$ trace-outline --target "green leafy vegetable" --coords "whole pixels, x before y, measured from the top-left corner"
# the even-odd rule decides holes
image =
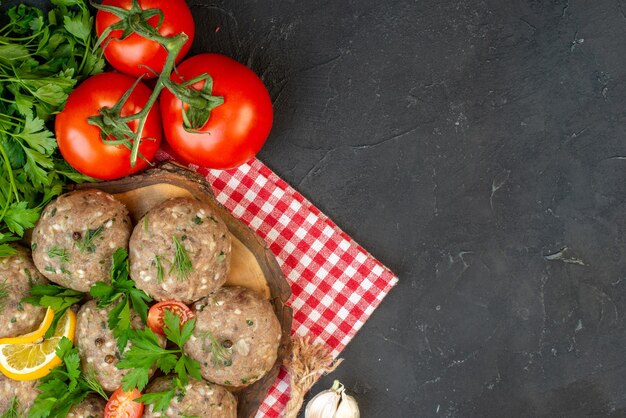
[[[117,341],[119,351],[123,352],[127,344],[131,327],[131,308],[138,313],[143,322],[146,323],[148,308],[147,303],[153,300],[144,292],[136,288],[134,281],[129,278],[129,269],[128,254],[126,250],[122,248],[118,248],[113,256],[113,263],[111,271],[111,283],[98,282],[93,285],[90,290],[90,294],[97,302],[98,308],[104,308],[116,303],[108,315],[108,325]]]
[[[78,80],[102,71],[105,63],[99,50],[94,50],[93,18],[90,13],[85,0],[54,0],[52,9],[47,13],[38,8],[21,4],[12,7],[6,13],[8,22],[0,31],[0,257],[14,254],[15,250],[7,243],[15,238],[23,236],[25,230],[33,227],[39,217],[41,210],[50,199],[61,193],[63,185],[70,181],[79,182],[92,180],[76,172],[67,165],[57,151],[56,141],[47,123],[53,114],[61,109]]]
[[[148,383],[151,367],[155,366],[166,374],[176,372],[178,378],[183,385],[187,384],[190,376],[200,381],[200,364],[195,360],[185,355],[182,348],[190,337],[195,326],[195,318],[186,322],[180,327],[179,317],[168,310],[164,310],[164,331],[167,339],[176,347],[169,349],[161,347],[157,337],[151,329],[145,328],[141,330],[130,330],[129,337],[132,344],[117,364],[119,369],[131,369],[122,380],[122,387],[124,391],[130,391],[137,387],[141,392]]]
[[[95,393],[107,399],[106,394],[92,373],[86,374],[82,373],[80,367],[81,362],[78,349],[72,346],[72,342],[63,336],[56,350],[57,356],[62,359],[62,363],[53,369],[47,376],[43,377],[37,389],[40,391],[29,411],[28,418],[57,418],[65,417],[72,406],[81,402],[91,393]]]

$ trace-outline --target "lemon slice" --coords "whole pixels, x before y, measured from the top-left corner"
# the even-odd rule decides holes
[[[52,323],[54,316],[54,312],[51,308],[47,308],[45,316],[38,329],[34,331],[20,336],[12,337],[0,338],[0,344],[25,344],[33,342],[43,337]]]
[[[68,309],[65,314],[61,317],[58,323],[53,336],[47,339],[41,339],[28,343],[0,344],[0,371],[6,376],[15,380],[34,380],[42,377],[46,375],[55,367],[61,363],[61,359],[57,357],[55,351],[62,337],[65,337],[73,341],[76,323],[76,314]]]

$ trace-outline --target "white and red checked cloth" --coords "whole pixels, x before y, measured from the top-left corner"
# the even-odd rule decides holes
[[[325,344],[336,358],[350,341],[398,280],[394,274],[354,241],[318,209],[259,160],[255,160],[236,169],[226,171],[212,170],[190,166],[208,179],[212,186],[217,200],[264,239],[275,256],[292,289],[293,295],[289,302],[294,312],[292,334],[315,336],[317,342]],[[256,416],[276,418],[281,415],[289,398],[289,379],[283,368]],[[170,159],[169,155],[163,152],[158,159]]]

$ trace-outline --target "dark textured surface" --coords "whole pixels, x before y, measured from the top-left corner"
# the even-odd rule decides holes
[[[275,100],[275,128],[259,157],[399,275],[400,282],[344,352],[345,364],[315,387],[314,394],[338,378],[357,394],[364,417],[626,416],[624,309],[626,305],[625,227],[626,157],[625,129],[626,3],[615,0],[559,1],[536,0],[311,1],[208,2],[193,0],[193,9],[202,39],[194,50],[214,50],[234,56],[262,75]]]

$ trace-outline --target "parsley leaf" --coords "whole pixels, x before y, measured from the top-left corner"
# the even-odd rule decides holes
[[[80,357],[77,348],[73,347],[70,340],[63,336],[56,350],[56,354],[63,361],[46,376],[42,378],[41,382],[37,388],[40,392],[36,398],[28,414],[28,418],[55,418],[65,417],[72,406],[77,404],[84,400],[88,394],[95,393],[107,399],[106,393],[92,375],[82,373],[80,369]]]
[[[98,282],[93,285],[90,290],[90,294],[97,302],[98,308],[104,308],[116,304],[110,311],[108,315],[108,325],[117,341],[117,345],[120,352],[123,352],[127,344],[131,327],[131,309],[138,313],[143,322],[146,323],[147,319],[148,305],[146,304],[153,300],[144,292],[136,288],[133,280],[129,278],[129,267],[128,254],[126,250],[119,247],[113,255],[113,262],[111,270],[111,283]]]
[[[57,285],[49,284],[43,285],[33,285],[30,290],[30,296],[25,297],[21,301],[37,306],[49,307],[54,310],[54,319],[45,336],[50,337],[56,328],[56,325],[67,309],[83,300],[85,295],[84,293],[62,287]]]
[[[167,386],[168,386],[167,390],[159,392],[151,392],[143,394],[137,401],[146,404],[153,404],[152,411],[156,413],[161,412],[165,412],[169,407],[171,402],[174,397],[180,398],[186,396],[186,387],[179,378],[176,377],[168,382]]]
[[[174,348],[168,349],[161,347],[157,337],[151,329],[133,330],[129,331],[129,338],[132,344],[117,364],[118,369],[132,369],[122,380],[122,387],[124,391],[130,391],[137,387],[141,392],[147,385],[151,367],[155,366],[167,375],[174,370],[183,385],[187,384],[190,376],[198,380],[202,378],[200,374],[200,365],[197,361],[186,356],[183,351],[183,346],[190,337],[195,325],[195,318],[188,321],[181,328],[179,318],[169,310],[164,310],[164,325],[163,329],[168,340],[174,344]]]

